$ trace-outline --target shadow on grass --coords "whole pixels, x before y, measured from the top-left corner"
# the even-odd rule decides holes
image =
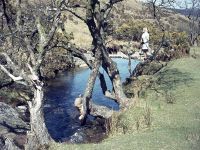
[[[193,82],[194,79],[190,76],[190,73],[186,73],[182,72],[177,69],[171,69],[169,68],[157,74],[158,78],[157,79],[154,83],[151,88],[158,91],[163,91],[165,92],[175,90],[177,87],[182,86],[189,86],[190,83]]]
[[[184,73],[180,71],[177,69],[166,69],[165,71],[161,72],[158,74],[158,78],[156,82],[156,84],[160,86],[160,89],[165,91],[166,90],[172,90],[178,87],[179,86],[185,84],[183,85],[189,86],[190,83],[193,82],[193,77],[192,79],[189,73]]]

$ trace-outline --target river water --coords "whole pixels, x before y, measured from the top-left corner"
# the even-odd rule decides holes
[[[74,106],[74,102],[75,98],[84,93],[84,91],[90,72],[90,70],[86,68],[79,68],[77,69],[72,69],[66,72],[58,74],[56,78],[48,82],[48,86],[45,91],[45,100],[44,111],[45,121],[49,132],[53,139],[57,141],[66,141],[74,143],[84,142],[90,141],[90,139],[87,140],[86,141],[82,131],[86,128],[88,129],[88,126],[80,126],[80,123],[78,119],[79,113]],[[92,98],[95,104],[104,105],[112,109],[116,110],[120,109],[119,108],[118,104],[113,101],[109,99],[104,97],[101,89],[99,79],[97,79],[95,85]],[[116,62],[121,76],[122,82],[129,76],[128,65],[128,60],[119,58],[112,58]],[[108,88],[111,90],[111,83],[108,77],[102,68],[101,71],[105,76]],[[136,60],[132,60],[132,71],[138,63]]]

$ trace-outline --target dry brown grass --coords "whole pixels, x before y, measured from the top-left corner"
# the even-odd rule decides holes
[[[66,31],[70,34],[71,33],[73,33],[74,38],[71,42],[75,43],[78,47],[82,48],[86,48],[86,49],[91,47],[92,42],[92,38],[88,29],[86,25],[86,24],[79,20],[75,18],[74,17],[73,21],[69,20],[65,23],[65,27]]]

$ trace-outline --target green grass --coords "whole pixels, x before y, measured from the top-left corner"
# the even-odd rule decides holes
[[[198,150],[200,147],[200,86],[200,57],[187,57],[180,59],[171,62],[153,77],[153,85],[147,89],[144,97],[140,99],[138,104],[136,107],[132,107],[126,111],[120,114],[120,122],[117,128],[124,126],[128,127],[125,134],[124,134],[118,130],[110,135],[109,137],[99,144],[76,144],[76,145],[61,143],[55,143],[51,145],[50,149],[67,150],[77,150],[81,149],[94,150],[115,150],[157,150],[155,149],[164,150]],[[200,55],[200,48],[196,48],[195,51],[196,56]],[[147,125],[145,117],[150,118],[150,126]],[[193,56],[194,51],[194,47],[191,53]],[[150,113],[149,113],[145,110],[150,110]]]

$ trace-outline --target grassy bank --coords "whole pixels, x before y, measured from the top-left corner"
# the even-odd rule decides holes
[[[154,76],[152,78],[152,86],[147,89],[141,96],[139,99],[136,107],[132,107],[118,116],[119,122],[116,124],[113,123],[113,131],[111,135],[101,143],[96,144],[69,145],[64,143],[60,144],[52,144],[50,149],[66,150],[65,149],[71,150],[78,149],[98,149],[111,150],[109,149],[122,150],[129,150],[136,149],[153,150],[157,149],[170,150],[180,150],[199,149],[200,145],[200,89],[199,91],[200,83],[200,47],[192,50],[191,54],[196,56],[176,60],[171,62]]]

